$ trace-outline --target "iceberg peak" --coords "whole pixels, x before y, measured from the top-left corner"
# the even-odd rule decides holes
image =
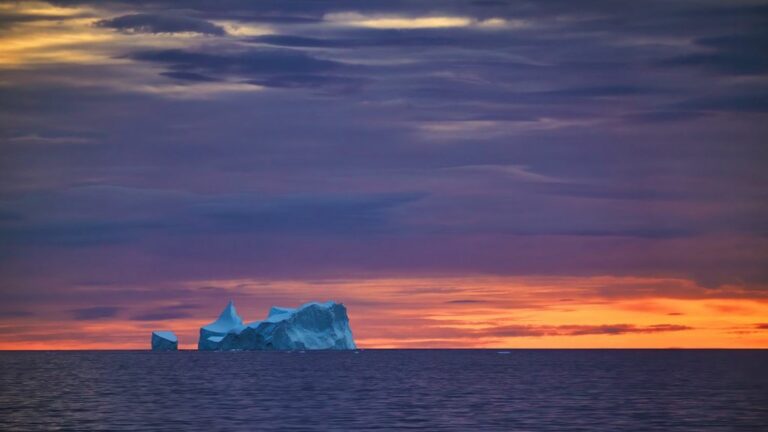
[[[216,320],[200,328],[200,336],[198,344],[198,349],[203,350],[210,349],[218,344],[226,334],[240,331],[244,327],[242,318],[238,315],[232,300],[230,300]]]
[[[215,321],[203,327],[214,332],[220,332],[225,333],[236,327],[243,325],[243,320],[237,313],[233,300],[230,300],[220,314],[216,321]]]

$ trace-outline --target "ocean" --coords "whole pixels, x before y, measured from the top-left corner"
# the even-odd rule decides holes
[[[0,431],[29,430],[269,431],[278,430],[301,431],[425,430],[434,431],[768,431],[768,350],[364,350],[357,352],[208,352],[186,351],[160,353],[138,351],[0,352]]]

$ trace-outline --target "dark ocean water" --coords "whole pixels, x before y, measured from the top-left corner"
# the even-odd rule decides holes
[[[494,350],[367,350],[356,354],[352,352],[238,352],[224,353],[188,351],[165,353],[142,351],[0,352],[0,430],[244,430],[392,430],[411,429],[473,431],[589,431],[768,431],[768,351],[680,350],[513,350],[503,355]]]

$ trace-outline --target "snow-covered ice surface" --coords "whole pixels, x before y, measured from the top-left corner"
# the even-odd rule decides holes
[[[153,331],[151,339],[151,346],[153,351],[176,351],[178,348],[178,339],[174,332],[170,331]]]
[[[343,304],[330,301],[325,303],[311,302],[296,308],[271,307],[266,319],[243,325],[242,320],[235,311],[231,301],[216,321],[200,329],[199,350],[233,351],[238,350],[348,350],[356,348],[352,334],[346,309]]]

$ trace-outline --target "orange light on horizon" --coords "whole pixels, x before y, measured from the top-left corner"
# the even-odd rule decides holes
[[[768,348],[768,329],[763,328],[768,316],[768,299],[745,297],[750,293],[724,289],[718,297],[687,280],[650,278],[584,277],[478,277],[461,278],[368,279],[339,281],[197,281],[201,286],[212,284],[226,289],[239,298],[238,309],[247,322],[259,320],[270,306],[264,298],[267,293],[284,305],[294,305],[313,300],[332,299],[346,303],[357,344],[362,348],[418,348],[443,347],[468,348]],[[199,327],[214,319],[218,310],[223,305],[212,304],[192,317],[151,321],[137,321],[120,317],[95,321],[70,320],[48,321],[27,317],[0,322],[5,335],[0,342],[0,349],[147,349],[151,330],[170,329],[179,335],[181,349],[195,349]],[[624,296],[604,295],[606,286],[624,289]],[[646,287],[667,287],[668,297],[656,292],[649,295]],[[130,306],[136,310],[163,306],[138,304]]]

